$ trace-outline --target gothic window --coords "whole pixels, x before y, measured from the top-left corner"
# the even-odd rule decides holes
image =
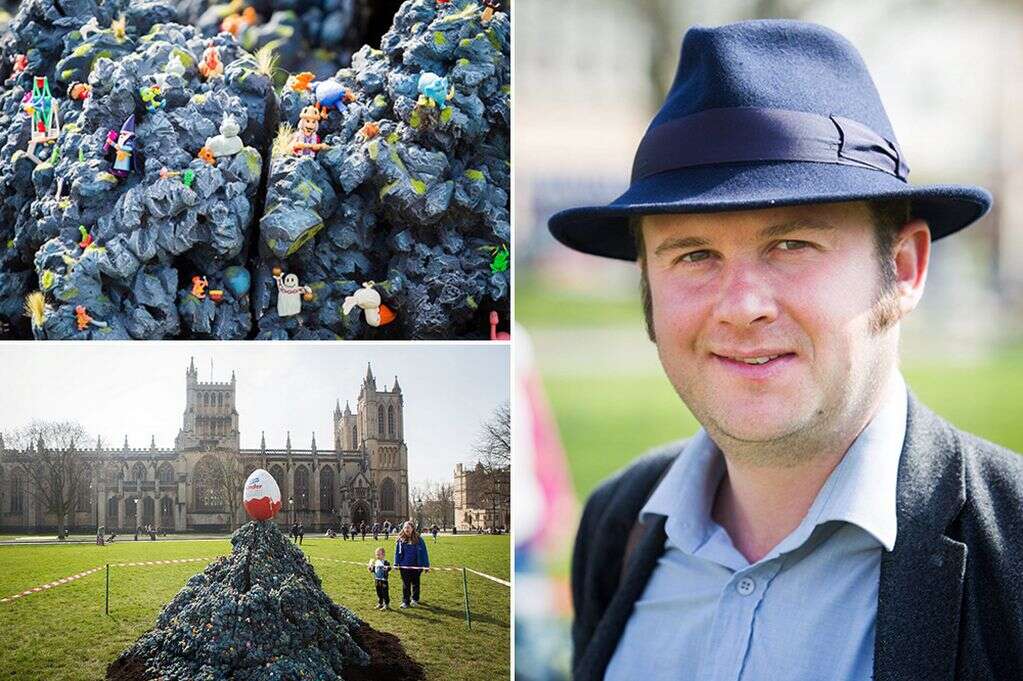
[[[381,486],[380,497],[380,506],[382,511],[396,511],[395,505],[396,493],[395,485],[390,478],[385,478]]]
[[[302,510],[308,509],[309,495],[309,476],[308,469],[304,466],[300,465],[295,469],[294,480],[294,496],[296,508]]]
[[[11,513],[22,513],[24,509],[24,493],[20,474],[16,469],[12,474],[10,483]]]
[[[196,465],[193,473],[194,487],[194,497],[197,510],[201,512],[221,512],[223,508],[222,488],[224,471],[222,465],[211,456],[205,456]]]
[[[217,404],[218,408],[223,406],[223,393],[218,393],[217,396]]]
[[[388,405],[388,435],[393,438],[395,435],[395,418],[394,409],[393,405]]]
[[[378,435],[383,436],[384,434],[384,410],[383,405],[379,405],[377,415]]]
[[[357,425],[353,425],[351,430],[352,440],[352,447],[353,449],[358,447]]]
[[[75,508],[76,512],[88,512],[91,508],[92,496],[93,490],[88,481],[91,476],[87,471],[80,484],[80,488],[76,500]]]
[[[118,515],[118,497],[110,497],[107,501],[107,518],[106,522],[108,527],[114,527],[118,521],[117,517]]]
[[[330,466],[326,466],[321,470],[320,477],[320,511],[327,512],[333,513],[335,509],[334,502],[334,472]]]
[[[157,479],[162,483],[173,483],[175,478],[174,469],[170,464],[165,462],[159,468],[157,474]]]
[[[160,500],[160,526],[167,527],[174,525],[173,514],[173,501],[171,497],[165,496]]]
[[[283,468],[279,465],[276,464],[271,467],[269,471],[271,475],[277,483],[280,490],[283,504],[288,498],[287,480]]]
[[[145,479],[145,468],[141,463],[137,463],[132,467],[131,478],[132,481],[141,481]]]
[[[203,393],[203,406],[208,408],[209,404],[209,397],[208,393]]]
[[[142,518],[141,523],[144,525],[150,525],[155,523],[155,502],[152,497],[146,496],[142,502]]]

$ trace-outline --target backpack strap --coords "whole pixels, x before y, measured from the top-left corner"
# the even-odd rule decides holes
[[[649,525],[641,521],[637,512],[636,520],[630,530],[625,546],[618,583],[621,584],[624,580],[627,571],[630,564],[630,560],[638,545],[648,529]],[[648,490],[644,499],[640,506],[641,510],[657,488],[672,466],[674,458],[668,462]]]

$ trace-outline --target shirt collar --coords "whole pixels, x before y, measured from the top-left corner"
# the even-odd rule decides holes
[[[796,548],[804,543],[816,526],[829,521],[842,521],[856,525],[871,535],[889,552],[893,549],[897,534],[896,508],[898,467],[905,436],[908,404],[907,388],[900,372],[893,371],[877,411],[828,478],[800,525],[764,559]],[[691,554],[704,543],[717,526],[711,518],[713,500],[725,470],[723,455],[702,427],[686,445],[640,511],[640,520],[646,522],[651,514],[666,516],[665,530],[670,543]]]

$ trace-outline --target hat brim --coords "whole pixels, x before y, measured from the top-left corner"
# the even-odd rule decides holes
[[[692,167],[663,172],[634,182],[626,192],[606,206],[579,207],[562,211],[551,217],[548,223],[551,233],[564,245],[585,253],[626,260],[636,260],[635,242],[628,228],[630,217],[650,214],[723,212],[796,205],[867,200],[906,199],[911,200],[911,215],[927,221],[934,241],[971,225],[989,211],[992,201],[991,194],[981,187],[954,185],[911,186],[884,172],[845,165],[808,162],[762,162]]]

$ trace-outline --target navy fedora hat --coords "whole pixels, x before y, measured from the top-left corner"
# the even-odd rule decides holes
[[[628,260],[636,259],[635,243],[627,225],[631,216],[664,213],[706,213],[804,204],[866,200],[909,199],[913,216],[927,220],[933,239],[944,237],[973,223],[991,209],[991,195],[981,187],[950,185],[911,186],[907,180],[909,169],[863,59],[848,40],[824,26],[789,20],[754,20],[714,28],[692,27],[684,37],[677,74],[665,101],[648,128],[636,152],[629,189],[607,206],[578,207],[558,212],[549,221],[550,232],[562,243],[581,252]]]

